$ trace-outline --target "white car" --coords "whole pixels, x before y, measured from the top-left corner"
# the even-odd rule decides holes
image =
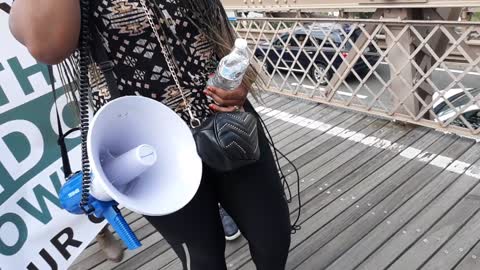
[[[472,100],[463,89],[459,88],[460,89],[452,89],[443,93],[444,98],[437,98],[441,95],[436,92],[433,96],[433,100],[436,100],[432,108],[434,112],[438,117],[437,121],[445,122],[455,117],[458,111],[463,110],[462,116],[470,123],[472,127],[476,129],[480,128],[480,88],[474,88],[464,89],[477,101],[472,103]],[[457,125],[463,127],[467,127],[465,123],[458,117],[452,121],[452,125]],[[449,106],[445,100],[449,101],[453,107]]]

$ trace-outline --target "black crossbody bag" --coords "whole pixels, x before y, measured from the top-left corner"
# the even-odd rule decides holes
[[[146,4],[145,0],[139,0],[143,8],[152,30],[160,46],[161,50],[173,79],[181,95],[183,101],[186,106],[185,110],[188,114],[190,118],[190,125],[196,144],[198,153],[204,163],[215,170],[223,172],[231,171],[256,162],[260,159],[260,152],[258,134],[258,119],[251,113],[242,111],[230,112],[218,112],[202,121],[194,116],[189,102],[186,97],[175,69],[173,54],[172,56],[161,39],[150,11]]]

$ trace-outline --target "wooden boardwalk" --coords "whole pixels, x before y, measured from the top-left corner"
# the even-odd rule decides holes
[[[277,146],[298,166],[301,178],[300,188],[303,205],[301,219],[302,230],[293,235],[287,269],[337,270],[360,269],[368,270],[381,269],[407,270],[412,269],[446,269],[471,270],[480,269],[480,143],[453,135],[440,133],[426,128],[402,125],[352,112],[266,93],[263,105],[256,105],[268,126]],[[119,265],[105,260],[96,242],[83,252],[71,269],[169,269],[181,269],[180,263],[161,235],[138,214],[124,211],[127,219],[144,245],[134,252],[126,251],[124,260]],[[243,238],[227,244],[226,253],[228,269],[254,269],[246,242]],[[297,194],[296,182],[290,166],[284,159],[280,162],[288,176],[293,194]],[[295,197],[290,206],[292,220],[296,217],[298,206]]]

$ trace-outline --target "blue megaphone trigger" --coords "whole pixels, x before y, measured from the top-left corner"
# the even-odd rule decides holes
[[[140,248],[141,244],[125,220],[118,208],[118,203],[114,201],[105,202],[95,199],[93,196],[89,195],[88,203],[93,211],[94,215],[99,218],[105,218],[116,232],[129,250]],[[79,215],[84,214],[84,210],[79,206],[82,198],[82,172],[77,172],[68,178],[67,182],[63,185],[60,191],[59,196],[61,206],[70,213]]]

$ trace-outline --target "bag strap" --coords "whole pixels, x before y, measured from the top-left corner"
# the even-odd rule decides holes
[[[121,95],[118,89],[117,81],[113,72],[114,64],[107,55],[106,50],[102,41],[102,37],[96,30],[96,28],[92,27],[92,32],[95,37],[91,40],[92,44],[90,47],[92,55],[97,65],[100,69],[105,79],[109,92],[110,92],[111,100],[115,99],[121,96]]]
[[[139,0],[142,7],[148,20],[148,22],[160,46],[161,50],[170,72],[173,79],[181,95],[181,97],[185,105],[185,110],[189,114],[190,122],[190,126],[195,129],[201,125],[201,121],[197,118],[195,116],[192,111],[191,104],[187,99],[183,90],[183,88],[177,75],[177,73],[173,59],[173,55],[169,55],[169,51],[165,44],[162,41],[159,34],[152,15],[150,10],[147,5],[146,0]]]
[[[65,141],[65,136],[68,136],[71,132],[77,130],[75,129],[71,130],[64,135],[61,123],[57,103],[57,96],[55,86],[55,79],[53,73],[53,69],[51,65],[48,65],[48,70],[49,74],[50,82],[52,89],[53,97],[55,106],[57,122],[58,132],[59,136],[58,137],[57,143],[59,146],[61,155],[64,174],[66,179],[72,174],[71,165],[69,160],[68,151]]]

